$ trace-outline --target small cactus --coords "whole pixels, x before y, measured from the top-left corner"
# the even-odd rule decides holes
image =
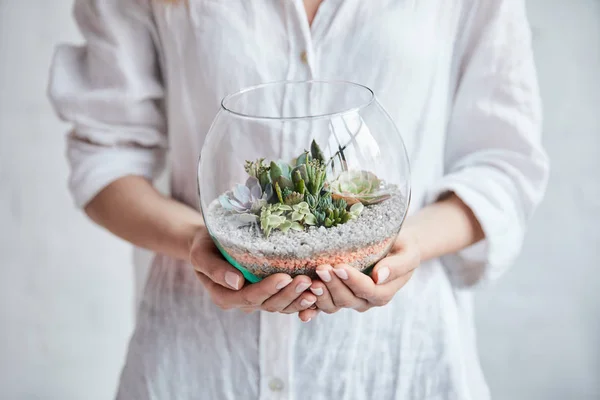
[[[301,193],[295,192],[291,192],[285,196],[284,199],[284,204],[291,206],[301,203],[304,199],[304,197]]]
[[[321,162],[321,163],[325,163],[325,158],[321,149],[315,140],[314,139],[311,143],[311,152],[312,158]]]
[[[317,160],[312,160],[306,164],[307,174],[308,179],[306,183],[307,188],[309,192],[315,196],[319,195],[324,185],[326,177],[325,165]]]

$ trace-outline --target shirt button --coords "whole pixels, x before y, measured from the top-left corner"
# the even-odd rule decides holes
[[[308,64],[308,58],[307,53],[306,51],[302,51],[300,55],[300,60],[301,58],[302,63],[307,64]]]
[[[269,381],[269,387],[272,391],[277,392],[282,391],[284,388],[284,384],[282,380],[278,378],[274,378]]]

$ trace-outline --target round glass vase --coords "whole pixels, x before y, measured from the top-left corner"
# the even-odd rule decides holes
[[[403,139],[389,116],[377,100],[372,90],[359,84],[339,81],[284,81],[264,84],[243,89],[224,98],[204,142],[198,168],[198,183],[201,210],[209,233],[223,256],[251,282],[256,282],[271,274],[281,272],[294,276],[303,274],[316,278],[315,267],[324,264],[336,265],[342,263],[366,272],[389,252],[406,216],[410,198],[410,167]]]

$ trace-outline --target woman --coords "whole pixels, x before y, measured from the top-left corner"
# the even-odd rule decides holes
[[[60,115],[75,125],[67,143],[72,172],[69,184],[76,202],[97,223],[134,244],[156,251],[118,393],[118,399],[485,399],[490,397],[477,360],[471,308],[473,286],[501,274],[519,252],[526,224],[544,192],[549,164],[540,143],[540,103],[523,0],[384,1],[338,0],[230,0],[78,0],[74,12],[87,43],[82,47],[60,47],[51,72],[50,95]],[[245,283],[241,274],[217,255],[196,206],[196,162],[205,135],[224,95],[254,84],[271,81],[329,79],[356,81],[373,89],[404,135],[413,170],[412,210],[390,256],[378,263],[370,277],[342,266],[319,266],[320,280],[276,274],[256,284]],[[150,184],[169,147],[172,197],[161,196]]]

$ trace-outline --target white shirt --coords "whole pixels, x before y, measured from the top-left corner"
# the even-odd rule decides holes
[[[50,94],[59,115],[75,124],[67,143],[72,170],[70,185],[77,205],[83,206],[110,182],[129,174],[155,177],[167,148],[171,152],[172,196],[197,208],[196,170],[199,151],[222,97],[243,87],[275,80],[338,79],[354,81],[372,88],[403,134],[413,170],[412,212],[434,201],[442,192],[453,190],[474,211],[485,232],[486,240],[464,251],[422,264],[389,305],[361,314],[348,309],[302,324],[295,315],[222,311],[214,306],[188,264],[157,255],[149,278],[119,390],[119,399],[443,399],[484,400],[490,397],[477,358],[471,307],[472,287],[503,272],[519,252],[527,222],[544,193],[549,165],[540,143],[540,103],[523,0],[324,0],[310,28],[301,0],[192,0],[179,2],[154,0],[77,0],[76,17],[87,43],[82,47],[62,46],[57,51],[51,75]]]

